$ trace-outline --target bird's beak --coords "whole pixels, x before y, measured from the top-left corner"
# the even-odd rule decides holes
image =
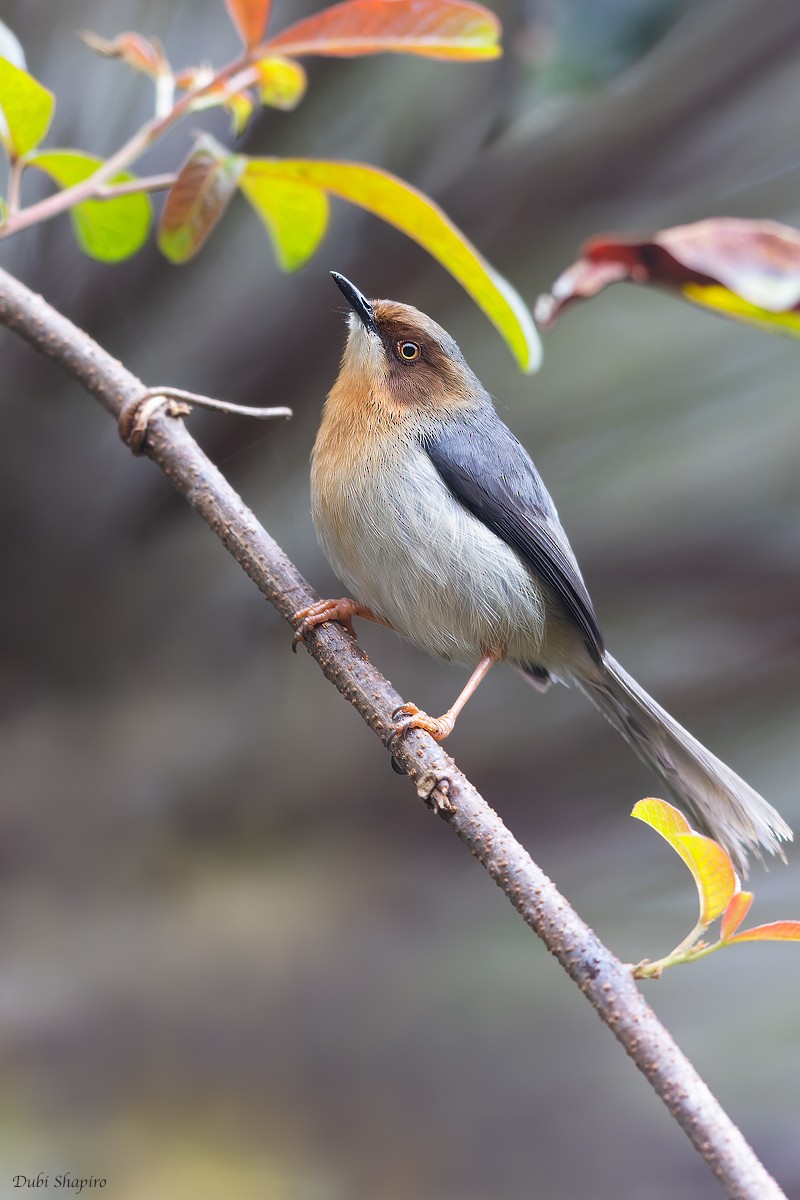
[[[330,274],[350,306],[360,319],[368,332],[379,333],[370,302],[348,279],[332,270]]]

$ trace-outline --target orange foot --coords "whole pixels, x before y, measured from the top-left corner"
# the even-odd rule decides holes
[[[403,736],[411,729],[418,728],[427,732],[437,741],[442,741],[452,733],[456,720],[456,715],[451,710],[438,718],[433,718],[421,711],[412,703],[407,703],[397,708],[392,715],[393,720],[397,721],[395,728],[395,736]],[[402,719],[397,720],[401,715]]]
[[[357,616],[380,623],[384,623],[367,608],[350,598],[321,600],[295,613],[293,619],[298,623],[291,647],[295,652],[298,644],[317,625],[337,620],[355,637],[352,621],[353,617]]]

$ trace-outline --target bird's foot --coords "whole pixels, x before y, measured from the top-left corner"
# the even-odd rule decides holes
[[[394,736],[404,736],[409,730],[417,728],[425,731],[437,741],[442,741],[452,733],[456,719],[456,715],[449,711],[439,718],[433,718],[420,710],[412,703],[407,703],[397,708],[392,714],[392,718],[396,723]]]
[[[355,616],[391,628],[387,620],[348,596],[338,599],[321,600],[295,613],[292,619],[298,622],[292,644],[292,649],[296,652],[297,644],[313,629],[318,625],[332,621],[336,621],[343,625],[352,636],[356,637],[352,622]]]
[[[293,619],[297,624],[291,648],[296,652],[297,646],[311,630],[320,624],[336,620],[345,627],[351,635],[355,637],[352,621],[354,616],[363,616],[373,620],[371,613],[351,598],[344,597],[339,599],[331,599],[321,600],[295,613]]]

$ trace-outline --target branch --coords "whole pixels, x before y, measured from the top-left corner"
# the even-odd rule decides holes
[[[525,921],[544,942],[626,1050],[733,1200],[779,1200],[784,1194],[641,995],[628,969],[597,939],[450,758],[427,734],[415,730],[393,747],[394,758],[416,785],[418,795],[437,806],[454,833],[468,846]],[[207,523],[280,614],[292,624],[293,613],[318,599],[308,584],[179,421],[158,412],[150,422],[146,452]],[[90,338],[19,282],[0,270],[0,321],[60,365],[116,416],[142,396],[145,386]],[[403,700],[340,625],[320,626],[306,637],[307,648],[331,681],[385,744],[393,732],[391,714]]]
[[[23,209],[11,210],[0,231],[0,237],[7,237],[33,225],[52,218],[88,200],[126,194],[130,192],[152,190],[169,184],[162,184],[161,177],[132,181],[138,186],[110,185],[109,181],[139,158],[162,137],[183,117],[192,111],[196,101],[248,68],[255,51],[247,51],[238,59],[215,72],[211,78],[200,86],[187,92],[164,114],[158,114],[145,124],[89,177]]]

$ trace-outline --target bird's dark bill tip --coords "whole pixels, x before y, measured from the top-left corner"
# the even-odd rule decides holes
[[[361,291],[343,275],[335,271],[330,271],[331,276],[352,309],[359,317],[366,328],[373,332],[378,332],[371,304]]]

